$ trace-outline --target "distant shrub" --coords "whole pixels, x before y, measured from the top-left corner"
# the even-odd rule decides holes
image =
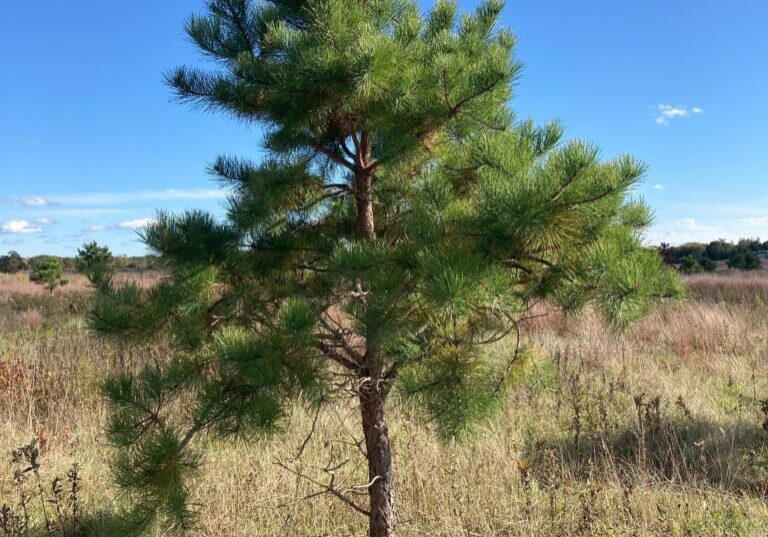
[[[703,257],[700,261],[700,264],[703,271],[708,272],[713,272],[717,269],[717,264],[711,259],[707,257]]]
[[[690,274],[697,273],[702,271],[702,267],[696,257],[692,255],[687,255],[680,260],[679,271],[684,274]]]
[[[760,256],[754,252],[742,252],[738,251],[733,253],[732,253],[728,260],[728,267],[745,270],[755,270],[761,268]]]
[[[708,244],[705,250],[705,256],[712,260],[726,260],[730,256],[734,249],[734,245],[728,241],[722,240],[713,241]]]
[[[35,259],[31,267],[30,280],[37,284],[42,285],[52,293],[56,287],[62,286],[69,282],[63,276],[63,268],[62,264],[57,258],[49,256],[42,256]]]

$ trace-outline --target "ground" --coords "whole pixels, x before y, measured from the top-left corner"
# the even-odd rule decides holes
[[[529,322],[525,330],[531,358],[519,366],[512,395],[497,415],[460,442],[442,443],[417,411],[395,400],[391,420],[401,536],[439,536],[622,535],[633,536],[764,536],[768,531],[768,435],[763,426],[768,414],[768,279],[764,273],[697,275],[689,279],[690,299],[665,306],[623,334],[613,333],[591,312],[573,320],[552,312]],[[0,500],[18,514],[22,490],[28,499],[29,536],[45,535],[37,478],[29,471],[16,486],[11,459],[10,451],[35,439],[40,452],[39,485],[49,500],[52,479],[61,475],[64,490],[58,502],[45,502],[50,525],[71,525],[71,480],[65,474],[78,464],[77,525],[84,535],[108,535],[113,514],[122,506],[109,479],[110,452],[102,433],[107,413],[97,387],[105,372],[167,357],[165,345],[118,349],[94,338],[84,327],[88,288],[78,277],[52,296],[18,276],[0,276],[0,455]],[[326,484],[334,473],[336,485],[354,497],[365,480],[365,466],[355,443],[358,414],[352,405],[341,401],[321,414],[299,460],[295,459],[316,417],[299,406],[276,437],[206,445],[207,462],[192,491],[199,508],[198,536],[348,536],[364,534],[367,520],[311,482],[296,476],[290,469]],[[508,342],[491,349],[502,360],[513,351]],[[143,275],[141,280],[150,284],[157,275]]]

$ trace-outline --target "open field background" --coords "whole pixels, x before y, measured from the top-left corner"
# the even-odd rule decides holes
[[[623,335],[612,334],[592,313],[572,320],[553,313],[529,322],[527,337],[533,356],[518,372],[519,382],[500,414],[479,429],[472,443],[441,444],[417,413],[397,403],[391,422],[396,462],[400,527],[402,536],[626,535],[631,536],[762,536],[768,534],[768,435],[763,426],[768,417],[768,295],[768,278],[764,273],[696,275],[689,278],[690,300],[665,306]],[[52,296],[18,276],[2,276],[0,283],[0,503],[18,510],[20,493],[14,482],[10,451],[36,438],[41,452],[40,482],[48,498],[51,480],[79,464],[78,518],[84,535],[109,535],[110,515],[121,508],[110,483],[109,452],[101,432],[107,415],[98,393],[98,380],[111,368],[131,368],[142,362],[166,359],[168,351],[162,342],[146,347],[116,349],[97,340],[84,330],[83,314],[87,309],[87,285],[78,277]],[[356,431],[357,409],[342,401],[318,416],[315,431],[299,460],[294,460],[316,418],[297,406],[283,433],[269,439],[209,445],[206,467],[193,492],[200,506],[199,536],[350,536],[363,534],[366,521],[330,495],[303,500],[320,489],[279,466],[283,465],[326,483],[334,466],[338,487],[364,484],[365,468],[350,431]],[[39,503],[30,502],[29,513],[37,528],[28,535],[45,535]],[[513,351],[502,343],[491,350],[502,359]],[[21,488],[33,496],[38,484],[30,478]],[[148,285],[159,276],[142,275]],[[46,513],[53,518],[53,504],[48,503]]]

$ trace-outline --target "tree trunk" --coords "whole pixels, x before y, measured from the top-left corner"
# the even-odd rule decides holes
[[[370,173],[362,173],[356,177],[355,192],[355,197],[357,209],[357,219],[356,224],[358,233],[362,239],[367,240],[375,239],[375,232],[372,199],[372,178]]]
[[[369,537],[393,537],[395,533],[396,518],[391,453],[385,410],[387,392],[383,375],[383,365],[376,346],[368,341],[365,355],[364,368],[360,371],[359,388],[359,396],[362,427],[364,435],[368,462],[369,494]],[[375,231],[372,198],[372,173],[369,166],[370,160],[370,148],[366,136],[363,132],[355,184],[355,197],[357,212],[356,228],[360,238],[366,241],[375,239]]]
[[[377,353],[369,348],[366,359],[369,364],[376,364],[365,372],[370,375],[361,379],[359,396],[360,402],[362,427],[364,432],[368,465],[370,509],[369,532],[370,537],[394,537],[396,519],[391,454],[387,423],[385,416],[386,392]]]

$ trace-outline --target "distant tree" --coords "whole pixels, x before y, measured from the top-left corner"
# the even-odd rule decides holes
[[[744,269],[746,265],[746,257],[743,252],[733,251],[727,260],[727,264],[729,268]]]
[[[745,252],[737,251],[732,253],[728,260],[728,266],[731,268],[746,270],[753,270],[761,268],[761,263],[759,255],[754,252]]]
[[[11,251],[6,255],[0,257],[0,272],[12,274],[18,273],[18,272],[27,268],[27,266],[23,258],[15,251]]]
[[[236,437],[275,431],[293,400],[307,401],[315,407],[351,392],[360,407],[360,446],[367,460],[367,507],[337,489],[325,488],[368,518],[370,537],[391,537],[395,531],[395,484],[388,424],[388,399],[394,389],[435,422],[442,436],[454,437],[498,407],[522,353],[495,357],[486,346],[507,336],[519,338],[521,322],[541,300],[574,312],[592,302],[617,327],[645,314],[659,299],[679,293],[677,276],[640,239],[650,220],[648,208],[630,194],[646,168],[628,156],[602,162],[594,145],[575,141],[561,143],[562,129],[556,122],[537,128],[531,121],[515,122],[508,104],[519,63],[512,59],[513,34],[496,26],[502,5],[496,0],[483,3],[474,14],[457,17],[455,4],[441,1],[424,17],[413,0],[325,0],[287,1],[209,0],[207,14],[190,18],[186,32],[205,54],[217,60],[214,73],[181,67],[168,78],[180,99],[263,125],[268,157],[260,164],[222,156],[211,169],[231,191],[225,222],[197,210],[176,216],[161,213],[142,236],[160,258],[169,275],[152,289],[113,282],[98,293],[90,323],[99,334],[135,341],[167,336],[176,355],[166,363],[153,363],[140,373],[120,372],[105,384],[113,411],[107,435],[122,454],[114,469],[118,484],[136,501],[131,521],[142,529],[158,519],[177,531],[191,526],[187,481],[201,462],[192,441],[202,434]]]
[[[679,271],[684,274],[691,274],[703,271],[702,270],[702,267],[696,257],[692,255],[688,255],[681,258],[679,266]]]
[[[762,243],[757,239],[740,239],[736,246],[737,250],[744,253],[751,252],[756,252],[762,249]]]
[[[673,249],[669,243],[663,242],[659,245],[659,252],[665,264],[669,265],[673,265],[677,264],[677,260]]]
[[[98,245],[94,240],[83,245],[78,251],[76,262],[77,270],[86,276],[93,285],[99,287],[109,284],[114,276],[115,270],[115,261],[108,247]]]
[[[751,252],[744,253],[744,269],[749,270],[754,270],[759,269],[762,267],[759,255],[755,252]]]
[[[678,246],[674,249],[678,262],[683,258],[687,256],[691,256],[697,260],[701,258],[704,254],[706,248],[706,244],[690,242],[692,243],[686,243]]]
[[[723,239],[718,239],[720,240],[710,242],[705,249],[704,255],[710,259],[715,261],[728,259],[734,248],[733,244]]]
[[[702,257],[699,263],[703,271],[708,272],[712,272],[716,271],[717,267],[717,263],[708,257]]]
[[[37,284],[42,285],[52,293],[56,287],[65,285],[69,282],[63,276],[63,266],[59,259],[51,256],[40,256],[34,260],[31,265],[29,277],[31,281]]]

